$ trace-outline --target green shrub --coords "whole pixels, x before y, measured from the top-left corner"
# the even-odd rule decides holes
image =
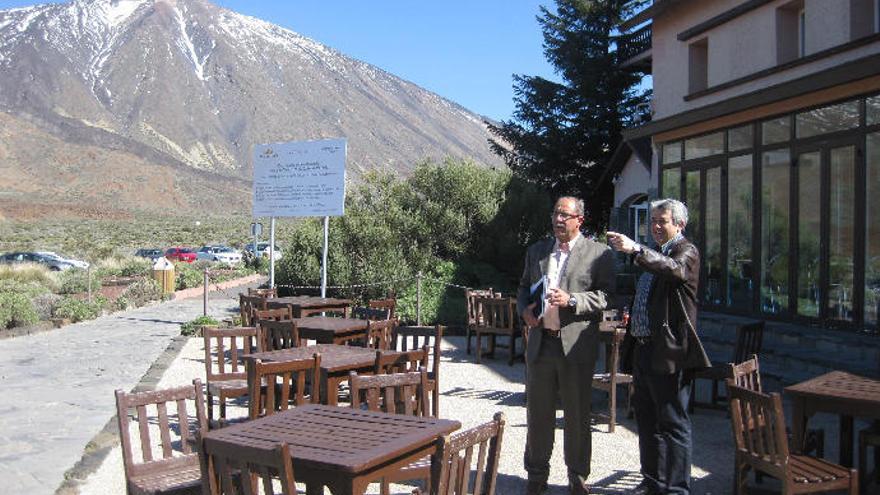
[[[60,284],[59,293],[64,294],[68,294],[83,293],[88,291],[89,281],[89,271],[80,269],[70,269],[59,273],[58,277]],[[92,291],[97,292],[101,287],[101,279],[93,274],[91,276],[91,283]]]
[[[149,259],[130,257],[125,260],[120,269],[120,275],[124,277],[141,276],[147,276],[151,273],[152,265],[153,264]]]
[[[98,302],[88,303],[89,302],[69,297],[64,297],[60,302],[56,308],[55,313],[55,317],[60,318],[65,318],[75,322],[93,319],[97,318],[101,311],[101,306]]]
[[[8,328],[27,325],[35,323],[39,321],[39,317],[30,299],[24,294],[12,292],[0,292],[0,328]]]
[[[22,265],[0,265],[0,284],[14,282],[32,286],[38,286],[43,287],[48,291],[55,291],[58,287],[58,283],[52,272],[42,265],[30,264]],[[0,286],[0,291],[3,291],[2,286]]]
[[[175,264],[176,277],[175,290],[179,290],[202,286],[204,279],[204,265],[201,263],[176,263]]]
[[[218,321],[212,317],[208,316],[200,316],[191,321],[181,324],[181,335],[186,336],[196,336],[202,326],[214,326],[219,325]]]
[[[50,289],[36,281],[29,280],[25,281],[13,279],[0,279],[0,293],[7,292],[23,294],[30,299],[42,294],[50,293]]]
[[[151,301],[157,301],[162,299],[162,292],[159,284],[155,279],[143,277],[138,279],[127,287],[120,295],[118,299],[123,299],[129,304],[139,307],[144,305]]]
[[[59,295],[47,292],[37,295],[32,298],[32,304],[40,320],[49,320],[55,312],[57,306],[63,297]]]

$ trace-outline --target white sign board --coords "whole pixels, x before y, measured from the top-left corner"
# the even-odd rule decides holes
[[[327,140],[266,144],[259,144],[254,146],[253,217],[340,216],[344,214],[346,139],[331,139]]]

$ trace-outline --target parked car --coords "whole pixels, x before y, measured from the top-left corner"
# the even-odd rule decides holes
[[[230,264],[236,264],[241,262],[242,258],[242,254],[238,251],[230,247],[221,245],[207,245],[201,247],[197,252],[197,259],[219,262]]]
[[[141,257],[148,258],[154,261],[159,258],[163,257],[163,250],[156,248],[141,248],[136,251],[135,256]]]
[[[171,261],[176,261],[192,263],[196,260],[197,256],[195,252],[191,248],[183,247],[174,247],[166,249],[164,256]]]
[[[267,258],[269,257],[269,251],[270,242],[259,242],[257,245],[256,255],[257,254]],[[274,248],[274,256],[275,260],[279,260],[282,256],[283,253],[280,247],[276,244]],[[245,250],[251,253],[255,253],[254,252],[253,242],[246,245]]]
[[[32,263],[46,265],[51,271],[61,271],[73,268],[79,268],[84,269],[90,266],[88,262],[63,257],[53,252],[13,252],[0,256],[0,263],[7,264],[11,264]]]

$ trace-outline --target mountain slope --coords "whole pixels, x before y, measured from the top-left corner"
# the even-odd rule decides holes
[[[226,10],[203,0],[76,0],[69,3],[0,11],[0,118],[6,151],[0,150],[0,167],[28,179],[29,184],[3,179],[0,207],[12,197],[49,191],[60,201],[88,205],[88,198],[55,182],[49,169],[70,166],[71,173],[98,180],[134,168],[148,175],[168,175],[177,194],[170,201],[182,207],[200,205],[217,196],[207,182],[218,182],[231,196],[218,207],[221,211],[248,210],[252,144],[337,137],[348,138],[348,169],[351,177],[377,167],[407,173],[419,160],[464,157],[494,166],[502,162],[487,149],[488,132],[479,116],[415,85],[278,26]],[[122,195],[105,206],[117,210],[149,209],[155,202]],[[57,161],[42,162],[24,147],[34,147]],[[68,148],[65,159],[60,159],[57,147]],[[86,165],[89,152],[100,158]]]

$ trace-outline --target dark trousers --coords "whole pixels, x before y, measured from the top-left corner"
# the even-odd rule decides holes
[[[682,372],[670,374],[657,374],[651,371],[651,343],[641,345],[636,343],[633,372],[635,389],[633,399],[639,438],[641,470],[646,482],[654,486],[659,493],[674,494],[688,494],[690,489],[690,479],[692,444],[691,422],[687,411],[690,394],[690,383],[683,380]]]
[[[598,346],[590,346],[590,353],[575,360],[564,355],[560,340],[543,337],[538,357],[527,364],[527,437],[524,464],[530,480],[546,481],[549,476],[556,424],[556,396],[561,395],[564,414],[564,457],[570,480],[575,479],[585,483],[590,472],[591,450],[591,384]]]

